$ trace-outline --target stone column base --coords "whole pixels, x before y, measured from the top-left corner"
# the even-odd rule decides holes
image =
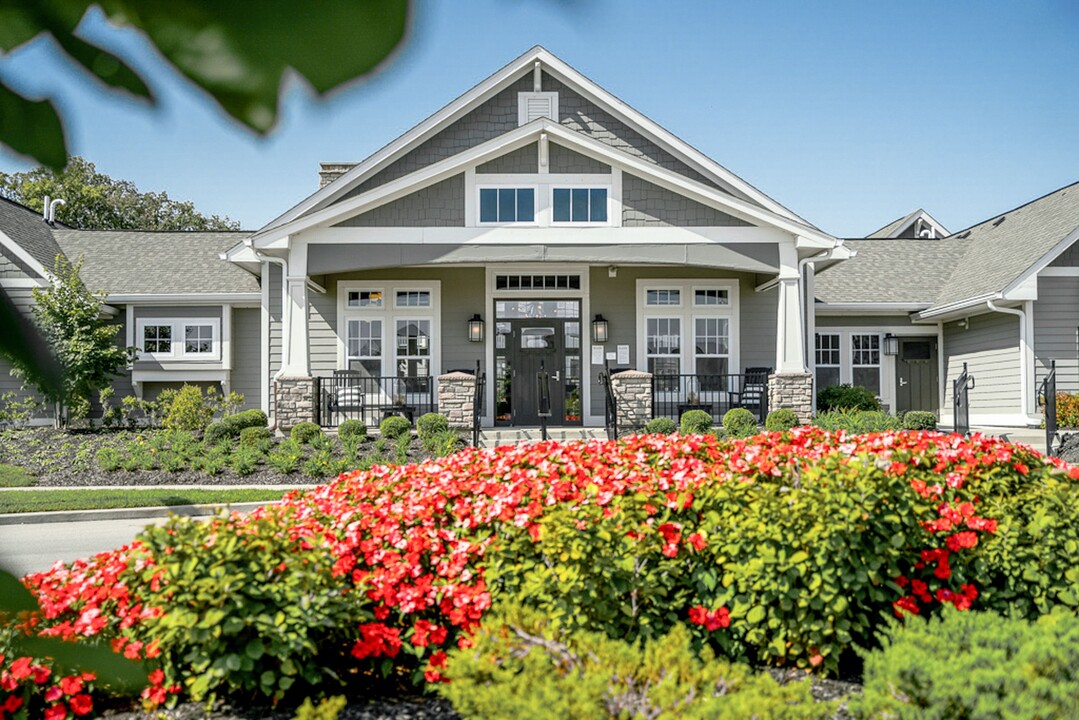
[[[274,379],[274,412],[275,428],[287,433],[293,427],[301,422],[315,422],[314,378],[307,376],[282,376]]]
[[[813,407],[813,376],[809,373],[777,373],[768,376],[768,396],[769,404],[768,408],[770,412],[782,408],[788,408],[794,410],[801,424],[807,423],[812,419]]]
[[[463,372],[451,372],[438,377],[438,411],[446,417],[451,428],[471,428],[474,398],[476,387],[476,379],[473,375]]]
[[[616,403],[618,429],[620,434],[641,429],[652,419],[653,408],[652,387],[652,374],[647,372],[628,370],[611,375],[611,384]]]

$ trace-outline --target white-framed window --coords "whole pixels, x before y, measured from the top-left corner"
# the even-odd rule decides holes
[[[880,335],[876,333],[853,333],[851,337],[851,353],[852,385],[865,387],[879,397],[881,393],[881,360]]]
[[[713,377],[706,386],[697,385],[699,391],[728,389],[726,380],[715,376],[741,373],[738,349],[738,282],[734,280],[687,279],[683,280],[637,280],[637,297],[639,331],[638,368],[659,375],[692,375]],[[662,390],[666,387],[671,391],[681,386],[676,378],[666,382],[660,381],[657,387]]]
[[[478,191],[479,197],[479,223],[484,224],[530,224],[535,222],[536,206],[536,187],[480,187]]]
[[[841,352],[840,333],[816,333],[815,341],[816,386],[818,390],[827,387],[841,384]]]
[[[338,308],[341,325],[339,368],[355,371],[366,377],[428,378],[437,375],[440,355],[438,344],[440,303],[440,283],[436,281],[391,281],[370,284],[359,281],[341,281],[338,285]],[[411,392],[420,390],[407,383],[396,390]],[[424,389],[430,381],[424,380]]]
[[[580,224],[607,225],[609,221],[608,199],[610,190],[606,187],[556,187],[551,188],[551,208],[553,224]]]
[[[203,361],[216,361],[221,358],[220,318],[173,318],[143,318],[136,321],[136,341],[139,354],[157,359]]]

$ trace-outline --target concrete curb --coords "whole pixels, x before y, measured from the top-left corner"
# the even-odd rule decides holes
[[[228,509],[244,513],[248,513],[263,505],[272,504],[277,501],[239,503],[228,505],[216,505],[212,504],[110,509],[0,514],[0,526],[12,525],[83,522],[111,520],[164,518],[173,515],[192,517],[202,517],[215,515]]]

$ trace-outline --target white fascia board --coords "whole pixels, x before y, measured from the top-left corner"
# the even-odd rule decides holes
[[[656,245],[660,244],[709,245],[776,244],[790,241],[790,235],[773,228],[747,227],[653,227],[521,228],[498,226],[494,227],[321,227],[303,233],[309,245],[346,245],[383,244],[406,245],[542,245],[555,246],[594,245]]]
[[[1022,274],[1002,290],[1001,296],[1008,299],[1011,293],[1015,292],[1019,286],[1032,277],[1036,277],[1038,273],[1045,269],[1079,239],[1079,227],[1077,227],[1060,241],[1048,252],[1036,261]]]
[[[945,319],[949,315],[953,313],[962,313],[962,311],[974,308],[984,308],[986,301],[1002,299],[1002,293],[989,293],[983,295],[955,302],[921,311],[917,314],[917,318],[922,320],[930,318]]]
[[[713,180],[776,214],[800,224],[809,225],[805,220],[625,103],[540,46],[536,46],[508,64],[331,182],[265,225],[258,232],[263,233],[289,222],[312,210],[324,207],[495,95],[521,74],[534,68],[538,60],[544,70],[580,94],[606,109],[663,148]]]
[[[35,272],[43,278],[50,278],[51,274],[43,265],[32,256],[20,245],[2,231],[0,231],[0,244]]]
[[[260,249],[270,247],[270,243],[283,237],[322,225],[328,225],[391,201],[451,176],[465,169],[529,144],[544,132],[587,155],[636,174],[672,191],[747,220],[772,226],[795,236],[798,247],[832,249],[838,245],[837,239],[809,226],[800,224],[704,184],[684,177],[674,172],[619,151],[606,144],[566,128],[546,118],[541,118],[486,142],[373,189],[366,193],[340,202],[249,238],[250,243]]]
[[[0,287],[11,288],[44,288],[49,286],[50,282],[43,278],[0,278]]]
[[[872,315],[906,313],[916,312],[925,308],[926,303],[822,303],[814,305],[814,312],[818,315],[834,316],[851,315]]]
[[[108,303],[146,305],[168,305],[172,304],[189,305],[214,304],[234,304],[259,303],[261,299],[261,292],[250,292],[248,293],[163,293],[159,294],[139,293],[123,293],[109,294],[106,299]]]

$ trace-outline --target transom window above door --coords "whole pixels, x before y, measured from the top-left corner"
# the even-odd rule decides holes
[[[535,219],[535,188],[480,188],[479,193],[480,208],[479,219],[481,223],[533,223]]]

